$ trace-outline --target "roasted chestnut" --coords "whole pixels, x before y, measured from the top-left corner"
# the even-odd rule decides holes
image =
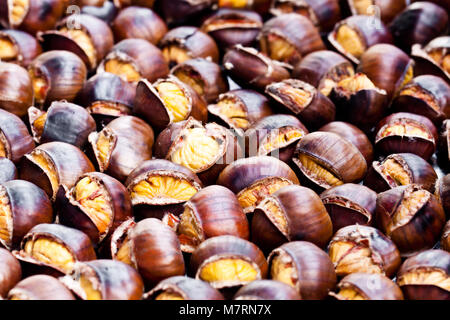
[[[7,158],[3,157],[0,157],[0,184],[4,183],[9,181],[18,179],[18,172],[16,167],[12,161]]]
[[[79,11],[83,14],[88,14],[96,17],[104,21],[109,24],[111,24],[118,12],[118,8],[115,6],[113,2],[100,0],[100,3],[97,5],[91,4],[87,4],[81,7],[81,11]]]
[[[169,76],[168,78],[160,79],[153,84],[144,79],[138,83],[136,93],[134,107],[133,109],[134,113],[142,117],[156,130],[160,132],[173,123],[181,122],[191,117],[202,122],[206,122],[207,118],[207,106],[205,101],[192,87],[173,76]]]
[[[287,284],[283,283],[279,281],[269,280],[256,280],[249,283],[238,290],[234,296],[232,300],[301,300],[300,294],[291,286]]]
[[[405,7],[406,9],[407,1],[405,0],[346,0],[351,11],[352,15],[370,15],[368,16],[378,15],[384,23],[389,24]]]
[[[229,235],[224,235],[208,239],[201,243],[192,254],[190,261],[190,269],[197,279],[207,282],[213,287],[217,289],[222,289],[239,287],[253,281],[266,278],[268,270],[267,262],[261,250],[253,243],[237,237]]]
[[[267,13],[270,7],[270,0],[218,0],[218,4],[219,8],[228,8],[243,9],[247,9],[255,11],[261,14],[263,14]]]
[[[223,295],[217,290],[212,287],[206,282],[184,276],[175,276],[166,279],[161,282],[149,292],[144,294],[143,300],[224,300]]]
[[[141,300],[144,290],[144,284],[142,278],[136,270],[127,264],[117,261],[100,259],[95,261],[81,262],[76,263],[72,272],[60,279],[62,283],[72,290],[77,296],[84,300]]]
[[[447,176],[442,177],[436,182],[435,195],[442,205],[446,214],[449,219],[450,217],[450,174],[445,175]]]
[[[403,264],[397,276],[397,283],[402,290],[406,298],[410,300],[450,300],[449,274],[450,262],[450,253],[442,250],[428,250],[407,259]]]
[[[195,19],[201,17],[201,15],[210,10],[217,1],[215,0],[172,0],[170,1],[160,1],[159,3],[160,9],[164,17],[166,22],[171,25],[178,25],[195,21]],[[125,0],[119,0],[123,2]]]
[[[443,123],[441,129],[441,131],[439,137],[439,146],[437,156],[438,154],[438,160],[442,159],[444,168],[450,164],[450,119],[446,119]]]
[[[185,274],[185,267],[182,253],[179,241],[175,232],[161,221],[153,218],[149,218],[136,223],[131,220],[124,222],[114,233],[111,240],[111,255],[114,259],[125,263],[134,267],[142,277],[146,286],[152,287],[164,279],[174,276]]]
[[[57,100],[62,100],[73,101],[78,93],[83,87],[87,74],[87,68],[83,61],[75,54],[69,51],[57,50],[46,52],[38,56],[29,66],[29,73],[32,80],[35,104],[39,106],[48,107],[51,102]]]
[[[269,255],[268,260],[271,279],[285,283],[295,288],[303,300],[320,300],[325,299],[330,291],[334,290],[337,281],[333,263],[325,252],[312,243],[304,241],[294,241],[285,244],[274,250]]]
[[[443,208],[434,195],[417,185],[411,184],[412,185],[402,186],[378,194],[376,214],[378,225],[383,232],[395,243],[400,252],[403,257],[409,257],[419,252],[433,247],[439,239],[446,220]]]
[[[154,136],[152,128],[145,122],[139,118],[132,116],[123,116],[114,120],[99,132],[94,132],[89,135],[88,139],[94,153],[100,171],[110,175],[124,183],[129,173],[144,161],[151,159]]]
[[[26,68],[36,57],[42,53],[42,49],[39,43],[36,38],[27,33],[23,31],[17,30],[8,29],[0,31],[0,60],[7,62],[13,62],[18,64]]]
[[[400,112],[401,113],[395,113],[383,119],[376,127],[375,146],[379,153],[386,155],[394,153],[413,153],[427,160],[435,153],[438,140],[438,135],[437,130],[433,123],[426,117],[416,114]]]
[[[18,260],[6,249],[0,248],[0,273],[1,277],[0,284],[0,298],[5,297],[8,293],[20,280],[22,276],[21,266]]]
[[[46,275],[41,274],[28,277],[19,282],[15,287],[11,289],[8,295],[8,300],[49,300],[53,301],[58,300],[75,300],[75,298],[69,289],[65,286],[56,278]]]
[[[287,63],[293,66],[297,64],[302,58],[309,53],[320,50],[324,50],[325,46],[320,36],[319,32],[311,21],[307,18],[301,15],[294,13],[288,13],[273,18],[267,21],[262,28],[259,41],[262,52],[272,59]]]
[[[239,202],[245,213],[251,213],[260,202],[266,197],[274,193],[283,187],[299,183],[298,179],[293,170],[285,163],[274,157],[266,156],[259,156],[244,159],[240,159],[228,165],[220,174],[217,180],[217,184],[225,186],[236,194]]]
[[[328,123],[335,120],[336,110],[333,102],[308,83],[295,79],[282,80],[284,81],[269,84],[264,91],[276,102],[293,113],[311,130],[315,130]]]
[[[440,244],[442,249],[448,252],[450,252],[450,221],[448,221],[444,228],[444,231],[442,235]]]
[[[411,54],[416,63],[414,72],[418,75],[423,75],[430,74],[438,76],[450,83],[450,36],[444,36],[433,39],[426,46],[422,46],[419,44],[413,45]]]
[[[337,300],[402,300],[404,299],[402,291],[397,284],[387,277],[381,274],[361,273],[352,273],[343,278],[339,283],[338,286],[339,291],[335,293],[330,291],[330,295]]]

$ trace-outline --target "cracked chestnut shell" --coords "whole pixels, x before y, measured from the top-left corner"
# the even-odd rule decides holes
[[[379,227],[396,245],[400,252],[402,257],[408,257],[422,251],[433,247],[439,239],[445,223],[445,214],[443,208],[434,195],[417,185],[413,184],[399,187],[378,194],[376,211],[377,223]]]
[[[72,292],[61,283],[61,281],[51,276],[41,274],[28,277],[19,282],[16,286],[9,291],[7,298],[10,300],[49,300],[53,301],[58,300],[76,300]]]
[[[279,281],[267,280],[255,280],[240,288],[236,293],[233,298],[233,300],[301,300],[300,294],[292,287],[287,284],[283,283]]]
[[[19,117],[14,114],[1,109],[0,110],[0,157],[4,157],[17,164],[23,156],[34,149],[35,144],[24,122]]]
[[[0,183],[4,183],[9,181],[18,179],[18,172],[16,167],[12,161],[7,158],[3,157],[0,157]]]
[[[0,248],[0,273],[1,277],[0,284],[0,297],[5,297],[12,288],[21,280],[22,276],[21,266],[18,260],[6,249]]]
[[[448,252],[450,252],[450,222],[447,222],[447,223],[444,228],[444,231],[442,235],[440,244],[442,249]]]
[[[418,75],[424,75],[431,74],[442,78],[450,84],[450,50],[450,36],[442,36],[434,39],[424,46],[417,44],[413,45],[411,55],[416,62],[414,72]]]
[[[16,63],[26,68],[36,57],[42,53],[42,49],[41,46],[35,37],[23,31],[10,29],[0,30],[0,41],[2,44],[2,48],[0,48],[0,59],[3,61]]]
[[[270,253],[268,258],[269,270],[271,279],[285,283],[295,288],[303,300],[321,300],[325,299],[330,291],[334,290],[337,280],[333,264],[326,252],[325,252],[312,243],[304,241],[295,241],[284,244]]]
[[[348,5],[353,15],[367,15],[372,16],[377,13],[373,9],[379,10],[379,14],[381,19],[384,23],[389,24],[405,7],[406,9],[407,1],[405,0],[368,0],[370,1],[362,0],[347,0]]]
[[[450,264],[450,253],[442,250],[428,250],[409,258],[404,262],[397,275],[397,282],[407,299],[412,300],[450,300],[449,274]]]

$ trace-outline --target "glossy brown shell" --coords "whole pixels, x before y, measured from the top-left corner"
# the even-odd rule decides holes
[[[232,300],[301,300],[300,294],[292,287],[279,281],[267,280],[257,280],[253,281],[239,289],[234,296]]]
[[[9,62],[14,62],[26,68],[32,61],[35,58],[43,52],[41,46],[35,37],[23,31],[10,29],[0,30],[0,38],[4,38],[9,40],[14,46],[17,51],[17,56],[13,60],[9,60]]]
[[[411,51],[411,55],[415,62],[414,71],[415,75],[426,75],[431,74],[440,77],[444,80],[450,85],[450,75],[442,66],[432,59],[429,53],[434,50],[440,50],[448,52],[450,45],[450,36],[442,36],[434,39],[424,46],[417,44],[413,45]]]
[[[18,260],[6,249],[0,248],[0,273],[1,277],[0,284],[0,298],[5,297],[8,293],[20,280],[22,276],[21,266]]]
[[[25,117],[27,110],[33,103],[33,89],[31,79],[26,69],[16,64],[12,63],[0,62],[0,108],[12,113],[20,117]]]
[[[25,300],[53,300],[51,301],[60,300],[75,300],[74,296],[69,289],[64,286],[59,280],[53,277],[46,275],[41,274],[28,277],[19,282],[9,293],[8,298],[14,297]]]

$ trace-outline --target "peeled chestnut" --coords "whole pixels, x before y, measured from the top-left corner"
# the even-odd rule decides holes
[[[111,255],[114,259],[125,263],[135,268],[142,277],[146,286],[152,287],[164,279],[174,276],[185,274],[185,267],[180,244],[175,232],[158,219],[149,218],[136,223],[131,220],[124,222],[114,233],[111,240]]]
[[[322,248],[326,247],[332,235],[332,222],[325,207],[320,198],[315,192],[310,189],[295,185],[284,187],[262,200],[254,210],[251,227],[252,241],[260,247],[264,252],[269,252],[286,242],[301,240],[308,241]]]
[[[426,161],[417,155],[410,153],[400,153],[398,154],[391,154],[383,160],[373,162],[364,181],[364,185],[379,193],[402,185],[416,184],[429,191],[434,193],[434,188],[438,177],[432,166]]]
[[[139,81],[142,78],[146,79],[151,82],[155,81],[159,78],[164,77],[169,73],[169,68],[160,50],[155,46],[143,39],[124,39],[116,44],[106,56],[99,66],[97,72],[109,72],[119,76],[126,81],[134,83]]]
[[[297,64],[302,58],[309,53],[320,50],[324,50],[325,46],[320,36],[319,31],[315,28],[313,23],[307,18],[301,15],[293,13],[289,13],[275,17],[265,22],[260,35],[260,43],[261,51],[272,59],[287,63],[293,66]]]
[[[43,189],[53,201],[60,185],[64,185],[71,188],[81,174],[94,171],[94,167],[88,158],[81,150],[74,146],[63,142],[50,142],[39,146],[29,153],[25,155],[20,164],[20,178],[31,182]]]
[[[311,130],[315,130],[328,123],[335,120],[336,110],[333,102],[308,83],[295,79],[282,80],[284,81],[269,84],[264,91],[276,102],[293,113]]]
[[[26,69],[14,63],[0,62],[0,109],[2,109],[12,113],[19,117],[25,117],[27,113],[27,109],[33,104],[33,89],[31,79]]]
[[[411,184],[412,185],[402,186],[378,194],[376,214],[378,225],[383,232],[395,243],[400,252],[403,257],[409,257],[419,252],[433,247],[439,239],[445,223],[445,214],[441,204],[437,200],[434,195],[417,185]]]
[[[237,160],[227,166],[220,174],[217,180],[217,184],[225,186],[236,194],[239,202],[245,213],[251,213],[260,202],[266,197],[274,193],[283,187],[299,183],[298,179],[293,170],[285,163],[274,157],[266,156],[256,156]]]
[[[406,9],[407,1],[405,0],[345,0],[348,4],[353,15],[370,15],[368,16],[378,15],[384,23],[389,24],[405,7]]]
[[[78,93],[82,88],[86,79],[87,73],[87,69],[83,61],[75,54],[69,51],[57,50],[46,52],[38,56],[29,66],[29,73],[32,81],[35,105],[47,107],[52,101],[61,100],[73,101]]]
[[[394,153],[413,153],[427,160],[433,155],[436,150],[438,139],[438,135],[437,130],[433,123],[426,117],[416,114],[400,112],[401,113],[395,113],[383,119],[377,126],[375,140],[375,147],[381,154],[388,155]]]
[[[183,121],[191,117],[205,123],[207,119],[207,106],[205,101],[190,85],[185,83],[172,75],[167,78],[159,79],[153,84],[146,80],[142,80],[138,83],[136,93],[133,112],[145,119],[155,130],[162,131],[171,124]]]
[[[404,299],[402,291],[397,284],[387,277],[381,274],[359,273],[352,273],[343,278],[339,283],[338,286],[339,291],[335,293],[331,291],[330,295],[337,300],[402,300]]]
[[[414,72],[418,75],[423,75],[430,74],[438,76],[450,83],[450,36],[441,36],[430,41],[427,45],[423,46],[419,44],[413,45],[411,54],[415,61],[415,68]]]
[[[8,293],[20,280],[22,276],[21,266],[18,260],[6,249],[0,248],[0,298],[6,297]]]
[[[18,172],[16,167],[12,161],[7,158],[3,157],[0,157],[0,184],[3,183],[13,180],[18,179]]]
[[[255,280],[245,285],[237,291],[232,300],[301,300],[300,294],[292,287],[287,284],[283,283],[279,281],[269,280]]]
[[[174,276],[161,281],[159,284],[150,291],[144,294],[143,300],[224,300],[223,296],[219,291],[215,289],[206,282],[188,277],[184,276]]]
[[[337,280],[333,264],[327,254],[318,247],[312,243],[304,241],[295,241],[284,244],[269,254],[268,260],[271,279],[285,283],[295,288],[303,300],[320,300],[325,299],[330,291],[334,290]]]
[[[117,261],[100,259],[95,261],[81,262],[76,263],[72,272],[61,278],[61,282],[73,291],[79,297],[83,300],[141,300],[144,290],[144,284],[142,278],[136,270],[127,264]]]
[[[171,25],[178,25],[185,24],[190,22],[194,22],[197,18],[201,17],[205,12],[208,12],[217,1],[215,0],[172,0],[170,1],[162,1],[159,3],[160,9],[163,15],[166,22]],[[119,0],[122,1],[130,1],[128,0]]]
[[[447,222],[447,223],[444,228],[444,231],[442,235],[440,244],[442,249],[448,252],[450,252],[450,222]]]
[[[356,224],[363,225],[371,225],[375,217],[374,217],[376,206],[377,194],[368,188],[357,184],[346,183],[342,185],[331,188],[323,192],[320,197],[324,205],[330,216],[333,226],[333,234],[343,227]]]
[[[76,300],[71,291],[62,284],[61,281],[51,276],[41,274],[28,277],[19,282],[14,288],[9,291],[8,298],[10,300],[53,300],[51,301],[60,300]]]
[[[407,259],[403,264],[397,276],[397,282],[407,299],[412,300],[450,300],[449,272],[450,264],[450,253],[442,250],[428,250]]]
[[[268,270],[267,262],[261,250],[253,243],[237,237],[229,235],[224,235],[208,239],[201,243],[192,254],[190,261],[190,268],[196,279],[207,282],[213,287],[217,289],[222,289],[239,287],[253,281],[266,278]]]
[[[36,38],[29,34],[23,31],[10,29],[0,30],[0,60],[7,62],[13,62],[18,64],[26,68],[38,55],[42,53],[42,49],[39,43]]]
[[[94,153],[100,171],[110,175],[124,183],[129,173],[144,161],[151,159],[154,136],[152,128],[145,122],[139,118],[132,116],[123,116],[114,120],[99,132],[94,132],[89,135],[88,139]]]

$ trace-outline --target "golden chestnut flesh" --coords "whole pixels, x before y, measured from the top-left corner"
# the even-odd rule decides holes
[[[160,97],[174,122],[178,122],[186,119],[189,113],[189,109],[190,101],[186,96],[184,92],[176,83],[165,81],[156,84],[156,89]]]

